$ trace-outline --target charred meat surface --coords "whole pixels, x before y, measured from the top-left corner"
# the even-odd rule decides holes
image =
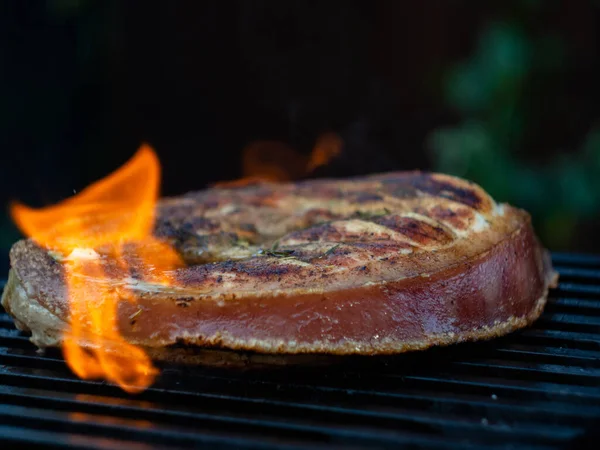
[[[405,172],[337,180],[314,180],[295,183],[265,183],[233,188],[215,188],[160,200],[154,234],[176,248],[188,265],[175,273],[176,285],[166,287],[135,278],[108,280],[115,283],[126,283],[138,295],[137,305],[123,300],[118,311],[120,332],[131,342],[146,348],[154,358],[186,360],[175,346],[251,351],[272,354],[388,354],[502,335],[533,322],[543,310],[548,288],[557,282],[546,252],[539,244],[526,212],[495,201],[478,186],[461,179],[440,174]],[[11,252],[11,271],[2,302],[20,328],[32,331],[32,341],[40,347],[61,345],[61,332],[68,328],[68,308],[61,268],[55,257],[29,240],[17,242]]]

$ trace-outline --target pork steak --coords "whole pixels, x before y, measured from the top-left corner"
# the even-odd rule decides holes
[[[546,251],[539,244],[527,213],[506,204],[498,204],[476,184],[451,176],[418,172],[401,172],[338,180],[313,180],[294,183],[263,183],[242,187],[209,189],[174,198],[163,198],[158,205],[155,235],[174,245],[187,264],[176,272],[177,285],[167,287],[145,281],[134,272],[126,279],[110,280],[134,291],[138,302],[122,301],[118,307],[118,325],[125,339],[146,349],[153,358],[198,363],[213,358],[211,349],[255,352],[259,355],[374,355],[398,353],[503,335],[533,322],[542,312],[549,288],[558,282]],[[70,326],[62,265],[55,256],[28,239],[15,243],[10,255],[12,269],[1,301],[20,329],[32,331],[32,342],[41,347],[60,346],[62,332]]]

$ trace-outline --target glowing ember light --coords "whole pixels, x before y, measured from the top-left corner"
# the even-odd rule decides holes
[[[182,265],[181,259],[172,248],[152,236],[155,208],[160,186],[160,166],[157,156],[149,146],[144,145],[125,165],[107,177],[94,183],[78,194],[58,204],[36,210],[20,204],[13,204],[10,209],[13,219],[25,234],[50,251],[63,266],[69,302],[69,327],[63,333],[63,353],[70,368],[80,377],[86,379],[104,378],[133,393],[142,391],[152,383],[157,373],[150,359],[142,349],[126,341],[120,333],[117,318],[117,310],[121,302],[136,302],[135,293],[124,285],[107,282],[116,279],[124,280],[131,278],[129,262],[136,260],[136,276],[155,283],[172,284],[169,273]]]

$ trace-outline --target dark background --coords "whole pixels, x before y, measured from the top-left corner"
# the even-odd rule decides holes
[[[335,131],[344,141],[341,155],[310,176],[340,176],[382,171],[418,168],[443,171],[474,179],[498,199],[529,209],[544,243],[553,249],[600,252],[599,222],[600,200],[600,61],[598,57],[600,5],[597,1],[509,0],[495,1],[247,1],[1,0],[0,5],[0,85],[1,205],[15,199],[37,207],[61,200],[118,167],[134,153],[142,140],[154,145],[164,166],[163,193],[173,195],[241,176],[241,154],[245,146],[257,140],[277,140],[308,156],[320,134]],[[0,252],[5,255],[18,234],[5,213],[0,220]]]

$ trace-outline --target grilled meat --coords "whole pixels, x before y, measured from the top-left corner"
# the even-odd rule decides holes
[[[251,351],[269,355],[280,354],[372,355],[396,353],[502,335],[533,322],[543,310],[549,286],[555,285],[557,277],[535,235],[527,212],[496,202],[479,187],[456,177],[408,171],[341,180],[317,180],[283,184],[266,183],[243,187],[210,189],[160,201],[154,234],[175,246],[188,265],[176,271],[177,284],[169,287],[147,282],[134,271],[130,277],[109,280],[135,291],[137,303],[122,301],[118,310],[120,331],[128,341],[144,347],[157,359],[199,362],[189,348]],[[11,252],[12,267],[2,303],[20,328],[32,331],[32,342],[41,347],[60,346],[62,331],[68,327],[68,306],[61,264],[51,254],[28,239],[15,244]]]

